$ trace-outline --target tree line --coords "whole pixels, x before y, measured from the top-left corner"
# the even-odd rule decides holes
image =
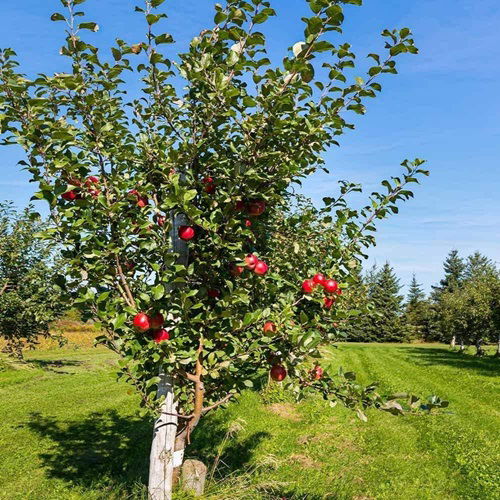
[[[467,257],[462,257],[457,250],[451,250],[443,263],[443,276],[439,283],[433,286],[430,295],[425,294],[415,275],[410,283],[406,297],[402,294],[403,285],[388,261],[381,267],[374,266],[359,277],[361,285],[357,295],[350,298],[364,312],[354,321],[347,321],[340,328],[342,334],[348,341],[379,342],[405,342],[418,340],[449,343],[452,348],[458,347],[461,352],[468,346],[475,346],[477,355],[484,355],[483,343],[497,342],[497,356],[500,352],[500,271],[496,263],[478,251]]]

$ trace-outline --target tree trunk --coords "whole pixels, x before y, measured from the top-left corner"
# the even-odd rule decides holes
[[[450,347],[453,351],[455,349],[456,345],[456,337],[457,336],[453,335],[450,342]]]
[[[160,370],[160,381],[158,385],[158,397],[166,396],[161,408],[161,414],[155,422],[150,457],[150,466],[148,492],[151,500],[171,500],[173,487],[179,474],[179,470],[183,462],[185,440],[176,439],[178,427],[177,406],[175,399],[173,378]],[[172,228],[170,235],[172,242],[172,252],[179,254],[178,264],[187,265],[189,256],[187,244],[177,236],[179,227],[187,222],[184,215],[177,215],[171,214]]]
[[[498,357],[500,357],[500,331],[498,335],[497,350],[495,355]]]
[[[460,353],[463,353],[465,351],[465,347],[463,339],[463,337],[460,337]]]
[[[158,397],[165,395],[165,399],[161,407],[161,414],[155,422],[153,436],[150,458],[149,485],[148,489],[150,500],[171,500],[172,496],[173,480],[173,473],[174,467],[178,466],[177,462],[182,463],[182,456],[175,453],[175,440],[177,432],[177,406],[174,400],[173,382],[172,377],[168,376],[164,373],[160,373],[161,380],[158,386]]]
[[[484,355],[484,351],[482,347],[483,339],[481,338],[477,340],[475,345],[476,349],[476,356],[482,356]]]

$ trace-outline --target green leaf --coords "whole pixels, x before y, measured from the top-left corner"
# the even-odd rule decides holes
[[[155,37],[155,43],[158,45],[167,43],[169,44],[174,42],[172,35],[168,34],[162,34]]]
[[[163,16],[160,14],[157,15],[153,14],[150,14],[146,15],[146,20],[147,22],[150,26],[156,24]]]
[[[122,57],[122,54],[120,50],[116,48],[112,47],[114,48],[111,48],[112,54],[115,60],[115,61],[119,61]]]
[[[158,285],[152,288],[151,291],[155,300],[159,300],[160,299],[164,296],[165,292],[165,289],[163,285],[162,284],[158,284]]]
[[[51,15],[50,19],[53,21],[65,21],[66,19],[63,14],[59,13],[55,13]]]
[[[113,321],[113,325],[115,329],[119,329],[120,327],[124,325],[127,320],[128,316],[126,313],[120,313]]]
[[[227,16],[224,11],[220,11],[215,15],[214,20],[215,24],[219,24],[226,20],[227,18]]]
[[[79,23],[78,29],[86,29],[96,32],[99,30],[99,26],[97,23],[93,22],[85,22],[80,24]]]

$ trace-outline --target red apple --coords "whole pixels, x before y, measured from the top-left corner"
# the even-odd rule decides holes
[[[221,294],[219,290],[215,289],[210,289],[207,291],[207,295],[212,298],[219,298]]]
[[[320,380],[322,377],[324,372],[323,368],[317,365],[309,372],[311,374],[312,378],[313,378],[316,380]]]
[[[265,212],[266,204],[264,201],[260,200],[252,200],[248,203],[247,207],[247,211],[249,215],[254,216],[258,216]]]
[[[236,277],[240,276],[244,271],[244,267],[236,265],[237,264],[232,264],[230,270],[231,274]]]
[[[252,222],[251,221],[247,219],[246,221],[245,219],[245,225],[246,227],[250,227],[252,226]]]
[[[164,322],[164,318],[162,314],[158,313],[156,314],[150,318],[150,324],[152,329],[159,329],[163,326]]]
[[[139,331],[144,332],[150,329],[151,327],[151,319],[147,314],[143,313],[139,313],[134,317],[133,322],[133,324],[135,328]]]
[[[149,202],[147,197],[145,196],[139,196],[138,198],[137,205],[138,207],[143,208],[147,206]]]
[[[271,321],[267,321],[264,325],[263,330],[265,332],[276,333],[277,331],[277,327],[275,323]]]
[[[282,381],[286,377],[287,373],[286,369],[281,365],[273,365],[270,371],[271,378],[276,381]]]
[[[205,177],[202,181],[203,184],[205,184],[204,191],[209,194],[211,194],[215,192],[216,186],[212,177]]]
[[[92,187],[93,184],[99,184],[99,178],[96,176],[89,176],[84,183],[85,187],[89,188]]]
[[[338,284],[335,280],[331,279],[325,281],[324,285],[323,285],[326,292],[333,293],[338,289]]]
[[[75,190],[71,190],[62,194],[61,197],[67,201],[73,201],[77,199],[80,199],[81,197],[77,191]]]
[[[311,279],[306,279],[308,280],[304,280],[302,284],[302,289],[304,293],[312,293],[315,287],[315,284],[313,280]]]
[[[326,309],[330,309],[333,305],[335,301],[335,298],[326,297],[325,296],[323,300],[324,302],[324,306]]]
[[[316,273],[318,274],[315,274],[313,278],[312,277],[314,283],[320,285],[324,285],[326,279],[324,275],[320,273]]]
[[[267,273],[268,269],[268,265],[263,261],[261,261],[259,260],[255,266],[254,268],[254,272],[259,275],[263,275]]]
[[[255,267],[259,261],[258,257],[253,254],[250,254],[245,257],[245,261],[247,269],[252,270],[254,270]]]
[[[191,240],[195,235],[195,231],[193,227],[189,226],[180,226],[178,232],[179,238],[185,241]]]
[[[163,227],[165,223],[166,219],[166,217],[161,215],[157,215],[156,217],[156,221],[158,226]]]
[[[143,208],[148,205],[149,201],[147,197],[145,196],[140,195],[140,193],[135,189],[133,189],[129,191],[129,195],[131,195],[135,196],[137,200],[136,205],[137,206],[141,208]]]
[[[159,329],[154,332],[153,335],[154,342],[158,344],[162,342],[170,339],[170,335],[168,331],[165,329]]]
[[[338,287],[335,293],[339,296],[342,295],[342,290],[339,288]]]

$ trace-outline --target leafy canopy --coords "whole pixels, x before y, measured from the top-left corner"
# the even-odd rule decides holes
[[[407,185],[428,173],[421,168],[422,160],[404,161],[402,175],[382,182],[384,193],[373,193],[364,209],[350,209],[345,197],[361,188],[344,180],[319,211],[305,211],[283,221],[283,214],[294,204],[293,185],[324,167],[323,153],[351,126],[349,113],[365,114],[365,103],[381,91],[379,76],[396,73],[396,56],[417,51],[409,29],[384,31],[385,55],[368,54],[372,62],[365,78],[347,79],[356,61],[350,45],[337,40],[342,31],[345,4],[361,5],[361,0],[309,0],[310,16],[305,18],[302,38],[286,51],[282,64],[274,67],[266,55],[266,38],[258,28],[276,13],[267,0],[231,0],[215,6],[214,26],[194,37],[188,47],[171,60],[162,49],[175,41],[161,30],[163,0],[149,0],[135,10],[145,17],[146,35],[143,41],[118,40],[107,54],[92,44],[92,33],[100,28],[79,10],[84,0],[61,0],[67,11],[53,14],[52,21],[66,23],[66,39],[60,53],[71,60],[71,72],[29,78],[19,73],[13,49],[0,50],[0,124],[3,144],[21,144],[28,157],[20,163],[40,186],[35,198],[49,202],[53,224],[44,237],[59,244],[71,268],[61,284],[87,317],[97,319],[106,333],[98,340],[120,354],[123,373],[142,394],[145,407],[153,409],[159,369],[174,377],[179,410],[189,431],[204,413],[253,383],[272,364],[284,364],[297,393],[319,388],[327,399],[343,398],[349,405],[362,407],[379,398],[372,387],[366,391],[342,376],[340,390],[329,376],[312,383],[303,363],[310,356],[318,356],[318,345],[329,336],[317,326],[323,318],[347,315],[341,304],[326,311],[320,291],[302,298],[300,283],[317,266],[349,288],[349,272],[362,257],[366,247],[374,243],[375,222],[397,211],[397,203],[413,196]],[[132,327],[132,317],[139,311],[163,314],[171,340],[158,344]],[[304,218],[313,218],[315,241],[297,242],[293,273],[279,249],[282,232],[304,227]],[[264,277],[246,270],[239,278],[231,273],[231,265],[241,265],[249,252],[268,263],[270,270]],[[143,92],[136,98],[128,96],[124,78],[139,77]],[[196,236],[186,244],[176,236],[179,223],[192,227]],[[276,333],[262,333],[262,324],[269,319],[277,325]],[[305,247],[310,244],[333,258],[314,257]]]

